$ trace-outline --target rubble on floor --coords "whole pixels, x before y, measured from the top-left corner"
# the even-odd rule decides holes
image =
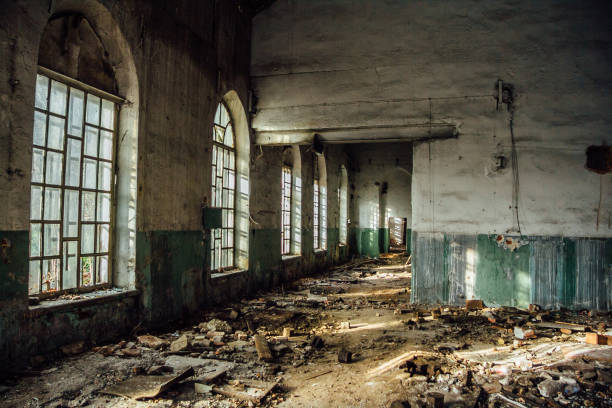
[[[410,303],[410,268],[404,254],[389,254],[377,259],[362,259],[337,267],[318,277],[303,279],[290,286],[205,313],[189,325],[168,333],[135,332],[134,336],[113,344],[90,347],[81,342],[61,348],[66,357],[32,376],[9,378],[0,384],[0,406],[37,407],[109,406],[116,407],[245,407],[249,406],[308,407],[399,406],[408,407],[612,407],[612,357],[610,313],[558,311],[547,311],[534,304],[525,310],[511,307],[489,307],[478,299],[467,300],[464,306],[416,305]]]

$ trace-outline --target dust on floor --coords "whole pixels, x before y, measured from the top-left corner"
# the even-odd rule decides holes
[[[410,267],[404,254],[389,254],[377,259],[362,259],[333,269],[322,276],[300,280],[289,287],[241,301],[222,309],[204,312],[201,318],[168,333],[136,333],[118,343],[92,347],[79,343],[63,348],[68,356],[0,382],[0,406],[5,407],[292,407],[489,407],[583,406],[612,407],[612,346],[585,343],[586,336],[596,343],[609,341],[605,334],[610,326],[610,315],[593,312],[543,311],[535,306],[529,311],[512,308],[489,308],[476,301],[462,307],[410,304]]]

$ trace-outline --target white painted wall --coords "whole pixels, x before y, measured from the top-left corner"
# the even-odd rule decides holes
[[[407,224],[410,229],[412,211],[411,196],[412,149],[410,143],[374,143],[370,144],[354,144],[349,147],[349,153],[355,164],[354,173],[357,210],[356,226],[360,228],[371,228],[388,227],[388,217],[394,217],[407,218]],[[387,193],[385,198],[381,200],[380,188],[385,181],[387,185]]]
[[[416,145],[414,152],[412,227],[418,231],[439,231],[465,233],[495,233],[516,229],[512,208],[512,177],[510,169],[488,177],[484,172],[494,154],[503,153],[510,159],[509,113],[496,111],[495,83],[499,78],[515,86],[514,123],[520,175],[519,212],[522,234],[611,237],[612,175],[602,177],[584,170],[585,150],[590,144],[612,143],[612,50],[606,2],[545,1],[463,0],[419,1],[395,0],[288,0],[277,2],[254,19],[251,72],[258,102],[253,125],[256,131],[287,132],[297,129],[320,129],[413,126],[427,136],[428,124],[452,124],[458,128],[460,138]],[[596,225],[601,190],[600,226]]]

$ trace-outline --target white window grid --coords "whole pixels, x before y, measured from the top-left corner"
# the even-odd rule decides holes
[[[282,180],[281,178],[282,185],[281,187],[282,191],[281,214],[282,221],[281,234],[281,254],[286,255],[291,253],[291,212],[292,190],[292,169],[287,166],[282,166]]]
[[[314,249],[320,249],[320,190],[319,179],[315,178],[313,187],[314,191],[313,196],[313,245]]]
[[[236,185],[235,140],[231,118],[225,105],[222,101],[218,106],[215,116],[213,128],[212,169],[211,187],[212,191],[211,206],[221,208],[222,214],[222,228],[211,229],[211,270],[216,271],[235,268],[235,195]]]
[[[29,294],[44,297],[71,291],[86,291],[110,286],[111,280],[113,199],[115,170],[114,165],[117,106],[111,99],[119,98],[43,68],[37,76],[35,96],[31,187],[29,270]]]

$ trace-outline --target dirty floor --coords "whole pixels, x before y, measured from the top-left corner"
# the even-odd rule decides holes
[[[64,356],[28,371],[0,380],[0,407],[317,407],[581,407],[612,407],[612,346],[608,346],[611,323],[610,315],[593,312],[545,311],[538,309],[492,308],[475,301],[461,307],[410,304],[410,266],[404,253],[386,254],[380,259],[361,259],[333,269],[318,277],[300,280],[287,287],[202,314],[199,318],[164,333],[145,333],[135,327],[134,335],[114,344],[97,345],[75,344],[63,349]]]

